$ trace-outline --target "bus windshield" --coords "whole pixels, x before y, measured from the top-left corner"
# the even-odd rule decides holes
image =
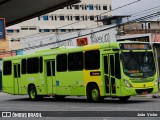
[[[121,53],[121,58],[123,62],[123,66],[124,72],[127,76],[132,77],[149,77],[154,75],[155,73],[155,66],[153,54],[152,52],[135,52],[131,51],[129,52],[125,52]]]

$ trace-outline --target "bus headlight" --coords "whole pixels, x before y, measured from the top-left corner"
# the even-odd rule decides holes
[[[159,81],[158,77],[154,84],[155,87],[158,83],[158,79]]]
[[[126,80],[124,80],[124,82],[127,87],[132,88],[132,85]]]

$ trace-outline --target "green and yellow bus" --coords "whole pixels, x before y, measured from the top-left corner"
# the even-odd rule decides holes
[[[56,98],[63,98],[67,96],[87,96],[87,100],[93,102],[98,102],[107,97],[113,97],[118,98],[123,101],[127,100],[132,96],[153,93],[158,93],[158,76],[154,56],[152,46],[148,43],[124,42],[114,42],[112,43],[107,43],[91,45],[87,45],[82,47],[68,48],[70,47],[61,47],[47,50],[39,51],[33,54],[27,55],[17,56],[5,58],[3,59],[2,84],[3,92],[15,95],[24,95],[28,94],[31,100],[37,100],[42,98],[45,96],[52,96]]]

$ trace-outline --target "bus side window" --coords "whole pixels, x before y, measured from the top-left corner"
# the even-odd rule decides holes
[[[29,74],[38,73],[38,66],[39,62],[38,61],[38,57],[33,57],[35,58],[28,58],[27,61],[27,73]]]
[[[106,56],[104,56],[104,68],[105,74],[108,74],[108,57]]]
[[[115,76],[115,70],[114,67],[115,69],[114,64],[114,55],[110,55],[110,64],[111,76]]]
[[[20,64],[18,64],[18,78],[20,78],[20,73],[21,75],[20,70]]]
[[[16,64],[15,66],[14,64],[14,78],[20,78],[20,64],[18,64],[18,69]],[[17,75],[18,73],[18,77]]]
[[[55,76],[55,61],[52,61],[52,76]]]
[[[3,66],[3,75],[11,75],[12,73],[12,62],[10,61],[4,61]]]
[[[67,54],[59,54],[61,55],[57,55],[56,60],[56,64],[57,62],[56,67],[57,71],[60,72],[67,71]]]
[[[86,51],[85,54],[85,68],[86,70],[90,70],[99,69],[100,67],[100,51],[98,50],[94,50],[90,51]]]
[[[39,72],[42,73],[43,71],[43,58],[41,56],[39,59]]]
[[[68,70],[72,71],[77,70],[82,70],[83,68],[83,52],[78,52],[76,53],[69,53],[68,56]]]
[[[119,79],[121,79],[120,65],[119,53],[115,53],[115,77]]]
[[[26,74],[27,68],[27,63],[26,59],[22,59],[21,63],[22,67],[21,65],[22,69],[22,74]]]
[[[47,61],[47,76],[51,76],[51,68],[50,61]]]
[[[16,65],[14,65],[14,78],[17,78],[17,72]]]

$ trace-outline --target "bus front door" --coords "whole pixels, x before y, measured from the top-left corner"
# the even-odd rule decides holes
[[[55,89],[54,89],[55,75],[55,60],[47,60],[46,63],[46,74],[47,88],[47,93],[51,95],[53,94]]]
[[[104,60],[104,74],[106,93],[107,96],[115,96],[116,94],[116,83],[115,79],[116,81],[115,76],[115,55],[113,54],[108,54],[103,56]]]
[[[14,92],[15,94],[19,94],[20,92],[20,64],[14,64]]]
[[[117,52],[118,53],[108,54],[103,56],[104,64],[104,72],[106,93],[107,96],[117,96],[121,94],[120,87],[121,76],[120,63],[119,53]]]

